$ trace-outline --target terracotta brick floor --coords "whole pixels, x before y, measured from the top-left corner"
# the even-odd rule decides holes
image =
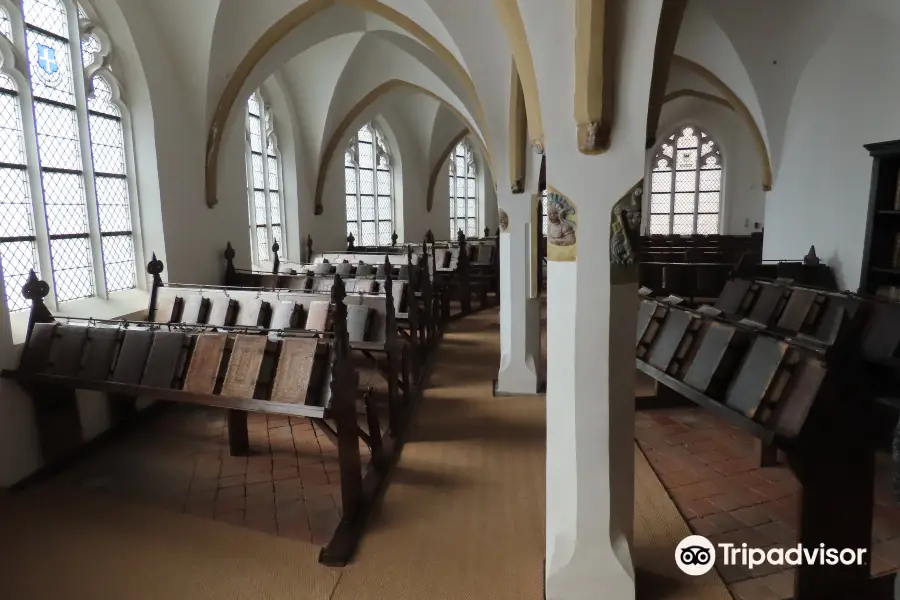
[[[797,544],[797,533],[799,484],[786,466],[759,468],[752,437],[696,408],[639,411],[636,420],[636,439],[694,533],[708,537],[713,543],[730,542],[764,548]],[[874,520],[872,574],[877,575],[897,570],[900,565],[900,508],[890,496],[889,456],[879,456]],[[782,569],[765,565],[751,570],[734,566],[717,567],[735,598],[742,600],[774,600],[791,598],[793,594],[793,568]]]
[[[140,424],[133,430],[98,449],[60,477],[77,486],[129,500],[154,504],[168,509],[322,545],[328,542],[340,517],[340,495],[338,458],[336,446],[306,419],[250,414],[248,423],[251,452],[250,457],[231,457],[228,449],[225,410],[174,404]],[[367,446],[360,441],[364,469],[370,455]],[[360,379],[380,389],[371,372]]]

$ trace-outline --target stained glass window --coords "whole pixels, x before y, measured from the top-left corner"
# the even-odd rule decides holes
[[[456,239],[459,231],[463,231],[467,237],[478,237],[476,183],[476,169],[474,155],[466,140],[462,140],[456,146],[451,154],[449,161],[449,201],[450,223],[450,239]]]
[[[250,96],[247,107],[248,159],[248,188],[250,223],[251,248],[255,261],[273,259],[272,248],[275,242],[279,243],[280,253],[283,257],[285,246],[282,234],[281,168],[271,109],[263,100],[261,94],[257,91]]]
[[[19,291],[29,270],[51,270],[53,302],[63,302],[136,287],[136,262],[132,228],[132,211],[122,116],[112,97],[112,75],[105,64],[96,65],[94,77],[78,86],[84,68],[102,49],[99,39],[92,34],[80,35],[78,27],[70,26],[66,5],[59,0],[23,0],[21,16],[25,32],[26,78],[31,89],[32,104],[23,107],[13,77],[0,75],[0,149],[3,153],[0,170],[0,248],[2,254],[8,308],[12,311],[28,308]],[[37,165],[27,165],[21,108],[33,114],[37,149]],[[0,9],[0,33],[12,41],[10,14]],[[42,196],[34,199],[31,184],[36,179]],[[77,17],[84,22],[89,19],[79,4]]]
[[[353,235],[356,246],[385,246],[390,245],[393,232],[393,216],[394,206],[390,152],[381,132],[371,124],[364,124],[351,139],[345,153],[345,193],[347,228],[348,233]]]
[[[650,192],[649,230],[651,234],[680,235],[703,234],[718,234],[723,164],[721,154],[713,139],[694,126],[686,126],[668,138],[655,155],[651,177]]]

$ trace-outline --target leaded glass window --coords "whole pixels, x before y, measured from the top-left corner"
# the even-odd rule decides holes
[[[682,235],[719,233],[719,219],[723,165],[720,151],[712,138],[695,126],[686,126],[668,138],[661,146],[654,159],[650,191],[649,234],[673,234]]]
[[[545,189],[541,194],[541,201],[542,223],[542,234],[545,238],[547,236],[548,226],[548,214],[547,197],[547,193]]]
[[[271,109],[263,100],[261,95],[258,91],[249,96],[247,108],[247,133],[248,181],[251,247],[254,258],[257,261],[272,259],[272,246],[277,240],[282,253],[285,248],[282,231],[281,168]]]
[[[59,0],[22,0],[22,14],[11,15],[0,8],[0,33],[12,41],[11,17],[23,20],[26,46],[19,49],[26,58],[27,70],[22,75],[31,87],[32,104],[25,106],[12,76],[0,74],[0,213],[0,241],[8,308],[14,312],[28,307],[20,291],[29,270],[52,272],[52,302],[63,302],[133,288],[136,284],[136,260],[133,239],[133,214],[123,120],[119,106],[113,101],[113,76],[106,64],[94,65],[92,78],[85,79],[84,68],[102,48],[97,36],[87,33],[82,36],[77,25],[70,23],[66,5]],[[26,163],[25,139],[37,139],[37,165]],[[34,137],[24,136],[24,129],[23,108],[33,115]],[[83,23],[89,19],[79,5],[78,16]],[[33,189],[40,189],[40,197],[34,198]],[[95,26],[87,22],[86,31]]]
[[[393,214],[394,210],[391,159],[388,147],[381,132],[371,124],[364,124],[350,140],[345,153],[345,192],[347,231],[354,236],[356,246],[385,246],[390,245],[393,232]]]
[[[476,183],[476,166],[473,152],[466,141],[462,140],[457,144],[450,157],[449,164],[449,187],[450,239],[456,239],[459,231],[463,231],[467,237],[472,238],[478,237]]]

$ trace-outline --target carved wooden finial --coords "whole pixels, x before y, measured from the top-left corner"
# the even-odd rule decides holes
[[[391,247],[395,247],[398,240],[398,234],[394,231],[391,237]]]
[[[489,238],[490,236],[490,229],[489,227],[485,227],[483,232],[485,238]]]
[[[426,241],[433,244],[435,241],[434,235],[431,229],[428,229],[426,233]]]
[[[226,248],[224,253],[224,257],[229,263],[232,262],[236,254],[230,242],[227,242]]]
[[[28,279],[22,289],[22,293],[23,297],[33,302],[42,300],[49,295],[50,287],[48,283],[39,279],[38,278],[34,270],[30,270]]]
[[[812,245],[809,250],[807,255],[804,257],[803,262],[805,266],[817,266],[821,264],[821,260],[817,256],[814,244]]]
[[[277,240],[275,240],[272,247],[272,250],[275,255],[277,255],[280,249],[280,246]]]
[[[501,231],[499,227],[495,229],[495,237],[498,237],[499,239],[500,233]]]
[[[462,229],[459,229],[458,232],[457,236],[457,240],[461,245],[466,243],[466,237]]]
[[[408,262],[411,263],[413,254],[413,249],[412,245],[407,245],[407,254]]]
[[[347,248],[350,250],[354,249],[354,246],[355,238],[352,233],[353,232],[348,232],[348,235],[346,239],[347,243]]]
[[[313,241],[310,234],[308,234],[306,242],[307,254],[307,261],[312,261]]]
[[[155,278],[159,276],[164,270],[164,263],[160,260],[159,260],[154,252],[150,261],[147,266],[147,272]]]

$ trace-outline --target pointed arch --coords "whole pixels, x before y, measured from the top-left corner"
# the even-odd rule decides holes
[[[655,152],[650,184],[650,206],[648,220],[648,233],[668,235],[719,234],[721,225],[721,199],[724,162],[719,146],[711,136],[695,125],[689,124],[680,127],[664,139]]]
[[[439,154],[435,164],[433,167],[429,177],[429,182],[427,190],[427,202],[426,204],[427,212],[431,212],[434,202],[434,194],[438,180],[442,172],[443,168],[448,156],[453,150],[469,133],[469,129],[464,129],[459,133],[453,137],[444,150]]]
[[[372,121],[362,125],[347,141],[344,153],[346,219],[348,235],[353,235],[357,246],[385,246],[390,245],[394,227],[395,204],[394,199],[393,162],[390,148],[381,130]]]

